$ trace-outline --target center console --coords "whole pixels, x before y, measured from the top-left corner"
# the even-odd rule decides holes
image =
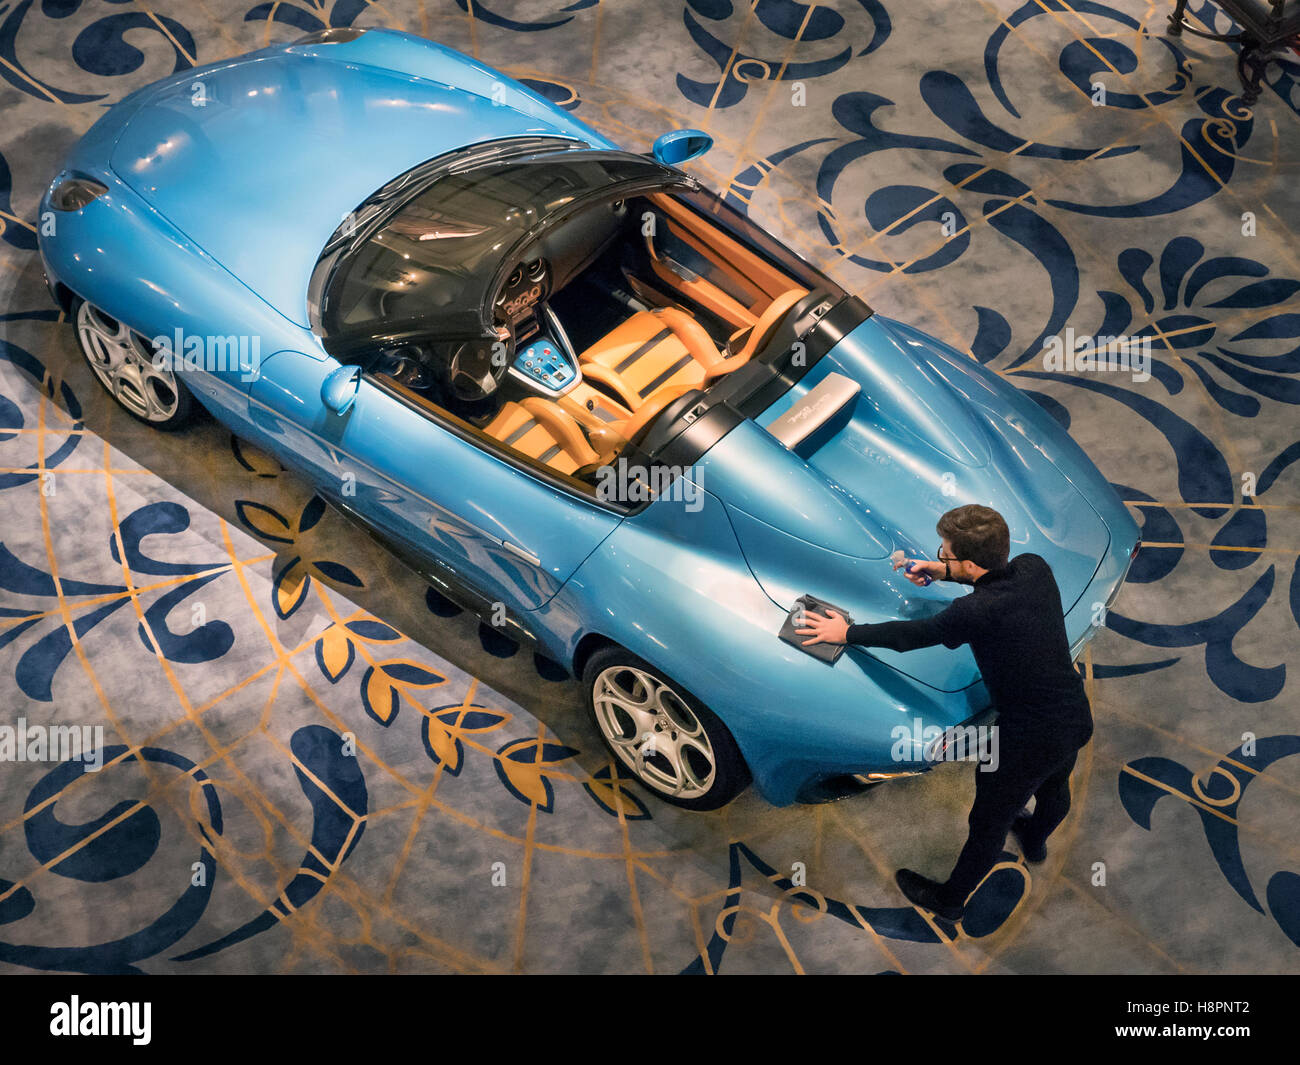
[[[523,321],[516,325],[517,344],[515,357],[510,368],[511,374],[549,399],[569,392],[583,379],[578,359],[558,318],[548,305],[543,304],[533,309]]]
[[[530,385],[550,393],[561,394],[577,383],[580,375],[576,365],[556,341],[545,332],[540,332],[518,349],[511,371]]]

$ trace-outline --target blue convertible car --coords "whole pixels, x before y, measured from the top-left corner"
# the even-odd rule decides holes
[[[698,130],[666,133],[649,156],[628,153],[521,85],[443,46],[401,32],[334,30],[185,72],[134,93],[107,112],[72,150],[41,203],[45,275],[95,375],[128,412],[162,429],[180,426],[198,406],[294,468],[448,596],[524,637],[582,679],[590,711],[614,755],[657,796],[697,810],[721,806],[752,781],[772,804],[789,804],[839,775],[881,780],[927,767],[925,736],[982,715],[989,700],[968,650],[849,650],[831,665],[777,638],[792,604],[805,593],[842,605],[859,622],[918,616],[940,609],[959,591],[943,583],[920,590],[890,568],[890,552],[932,555],[938,514],[965,501],[993,505],[1009,521],[1013,553],[1036,551],[1055,569],[1076,654],[1097,629],[1129,566],[1138,530],[1114,491],[1067,434],[1034,403],[968,357],[869,308],[677,168],[709,144]]]

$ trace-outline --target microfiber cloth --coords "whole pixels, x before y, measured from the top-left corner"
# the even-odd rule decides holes
[[[815,613],[824,616],[829,611],[833,611],[842,616],[849,625],[854,624],[852,617],[844,609],[809,595],[803,595],[797,600],[795,606],[787,617],[779,633],[781,639],[809,655],[830,664],[834,664],[846,648],[844,644],[820,643],[805,647],[803,642],[813,637],[797,635],[796,629],[807,625],[795,623],[801,620],[799,614]]]

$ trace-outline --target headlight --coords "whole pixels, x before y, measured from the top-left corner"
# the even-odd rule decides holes
[[[107,192],[107,187],[101,183],[92,179],[80,177],[71,177],[62,181],[56,186],[51,195],[51,204],[56,210],[69,212],[79,210]]]

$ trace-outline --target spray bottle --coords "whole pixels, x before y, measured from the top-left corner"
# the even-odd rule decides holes
[[[901,562],[905,558],[905,554],[901,549],[897,549],[891,555],[891,562],[895,564]],[[923,583],[922,586],[927,586],[932,583],[932,579],[928,573],[923,571],[921,575]],[[916,561],[908,562],[903,571],[908,574],[912,573],[917,565]]]

